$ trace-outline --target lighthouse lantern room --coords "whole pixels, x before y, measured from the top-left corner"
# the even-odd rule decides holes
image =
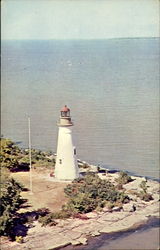
[[[70,109],[65,105],[61,110],[60,114],[61,113],[58,125],[59,127],[58,140],[57,151],[57,155],[55,169],[55,177],[60,180],[74,180],[74,179],[79,177],[78,166],[76,154],[76,149],[73,144],[72,135],[72,128],[73,124],[71,120],[70,111]]]

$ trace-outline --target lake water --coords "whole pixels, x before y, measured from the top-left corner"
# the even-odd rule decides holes
[[[2,134],[16,141],[22,141],[21,146],[27,147],[28,143],[27,126],[27,116],[31,116],[32,143],[32,147],[48,150],[56,151],[57,136],[58,130],[56,123],[58,119],[60,109],[65,103],[71,108],[71,114],[75,124],[73,132],[79,158],[97,164],[107,165],[111,168],[127,170],[134,173],[158,178],[158,132],[159,126],[158,121],[159,93],[158,89],[159,81],[159,43],[158,39],[109,39],[111,40],[83,41],[3,41],[2,43]]]
[[[72,246],[70,245],[60,249],[69,250],[158,250],[159,248],[159,237],[160,233],[159,228],[159,220],[153,218],[149,220],[147,225],[142,225],[140,226],[136,229],[131,229],[130,231],[113,233],[107,234],[101,234],[101,236],[95,237],[89,240],[88,244],[84,246]]]
[[[56,123],[58,119],[60,108],[65,104],[69,105],[75,125],[73,130],[78,157],[91,163],[104,165],[114,169],[119,169],[155,178],[159,178],[159,149],[158,145],[159,133],[159,39],[111,39],[100,41],[2,41],[2,101],[1,109],[2,113],[1,132],[4,136],[21,143],[22,147],[28,147],[28,132],[27,117],[31,116],[32,146],[40,149],[56,151],[58,129]],[[99,249],[111,249],[129,244],[133,246],[135,242],[140,242],[149,238],[153,244],[155,240],[155,229],[158,236],[158,229],[153,228],[141,235],[140,240],[136,234],[129,239],[117,239],[110,247],[104,239]],[[127,244],[126,240],[131,240]],[[136,244],[134,249],[138,249]]]

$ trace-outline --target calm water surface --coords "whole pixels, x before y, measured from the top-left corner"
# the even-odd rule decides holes
[[[59,110],[66,103],[71,109],[71,113],[75,124],[74,131],[75,143],[77,147],[78,157],[87,161],[98,164],[107,165],[112,168],[118,169],[122,169],[139,174],[158,178],[158,112],[159,102],[158,98],[159,72],[158,39],[109,39],[111,40],[93,41],[10,41],[2,42],[2,134],[16,141],[22,141],[21,145],[26,147],[28,143],[27,130],[27,116],[31,116],[32,141],[32,145],[37,148],[56,151],[57,135],[58,130],[56,123],[59,116]]]
[[[71,113],[75,124],[74,129],[75,144],[77,147],[78,157],[92,163],[108,166],[113,169],[127,170],[136,174],[159,178],[159,150],[158,145],[159,129],[159,39],[111,39],[100,41],[8,41],[2,42],[2,96],[1,109],[2,113],[1,132],[4,136],[21,143],[21,147],[27,147],[28,143],[27,124],[27,117],[31,116],[32,146],[40,149],[56,151],[57,135],[58,129],[56,125],[60,108],[66,103],[71,109]],[[142,249],[138,244],[149,238],[153,249],[157,241],[158,229],[152,228],[150,230],[132,235],[128,238],[118,238],[109,243],[103,239],[99,249],[130,249],[132,244],[137,249]]]
[[[159,228],[159,220],[155,219],[150,219],[147,225],[143,225],[136,229],[135,230],[133,229],[128,232],[121,232],[109,234],[103,234],[99,237],[90,239],[88,244],[84,246],[68,246],[60,249],[69,250],[158,250],[159,248],[159,237],[160,233]]]

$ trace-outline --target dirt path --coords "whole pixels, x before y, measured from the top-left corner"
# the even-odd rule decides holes
[[[29,190],[21,193],[21,194],[23,198],[28,200],[23,209],[21,209],[22,212],[31,211],[35,209],[44,208],[48,208],[52,211],[56,211],[60,209],[61,207],[67,200],[64,193],[64,187],[69,183],[61,182],[55,182],[52,177],[49,176],[49,172],[45,171],[44,173],[40,172],[40,173],[35,170],[32,171],[33,195]],[[30,179],[29,172],[20,172],[16,173],[12,173],[12,177],[24,185],[25,188],[29,189],[30,186],[29,181]]]

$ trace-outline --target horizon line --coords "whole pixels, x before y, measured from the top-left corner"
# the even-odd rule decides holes
[[[14,41],[21,40],[19,41],[24,40],[41,40],[39,41],[45,40],[43,41],[47,40],[45,41],[50,40],[55,40],[60,41],[60,40],[64,41],[75,40],[86,40],[90,41],[95,40],[105,40],[120,39],[145,39],[160,38],[160,36],[146,36],[142,37],[116,37],[100,38],[44,38],[46,39],[42,38],[8,38],[10,39],[1,38],[1,41],[11,41],[16,40]]]

